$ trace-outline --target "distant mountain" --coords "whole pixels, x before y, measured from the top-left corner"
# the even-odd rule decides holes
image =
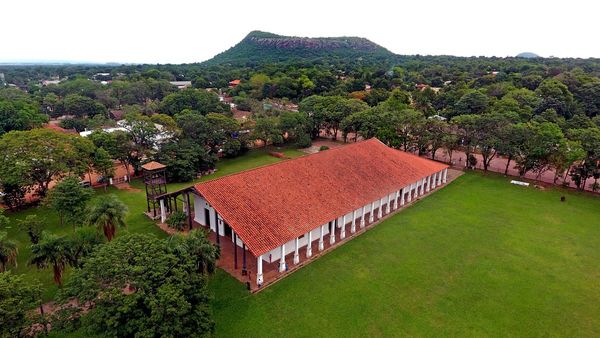
[[[534,53],[530,52],[524,52],[519,54],[515,57],[522,58],[540,58],[540,56]]]
[[[237,44],[203,63],[209,65],[223,64],[238,65],[251,65],[278,62],[295,61],[309,61],[321,58],[341,58],[345,60],[352,59],[360,60],[365,58],[375,60],[387,59],[395,56],[393,53],[381,46],[374,43],[367,39],[358,37],[338,37],[316,38],[283,36],[261,31],[253,31]]]

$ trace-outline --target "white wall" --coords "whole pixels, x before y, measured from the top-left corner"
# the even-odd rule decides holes
[[[205,217],[205,209],[208,205],[206,201],[203,197],[199,195],[194,193],[194,219],[196,222],[205,226],[207,225]]]
[[[209,209],[209,218],[208,222],[210,225],[210,229],[214,232],[216,231],[215,220],[215,210],[208,203],[203,197],[196,194],[194,194],[194,220],[197,222],[206,226],[205,213],[204,209],[207,208]],[[219,233],[222,237],[224,234],[224,225],[221,217],[219,215]]]

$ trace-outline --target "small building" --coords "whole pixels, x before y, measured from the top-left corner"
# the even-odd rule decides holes
[[[45,87],[45,86],[52,85],[57,85],[62,81],[59,79],[55,79],[51,80],[44,80],[40,81],[40,84]]]
[[[181,90],[181,89],[185,89],[190,87],[192,86],[192,82],[190,81],[170,81],[170,84],[176,87]]]
[[[447,165],[388,147],[375,138],[365,141],[249,170],[235,174],[196,184],[191,190],[193,197],[193,221],[199,226],[209,230],[211,237],[221,248],[220,266],[255,289],[278,279],[289,270],[309,260],[339,243],[360,233],[399,208],[447,182]]]
[[[229,82],[229,86],[230,88],[234,88],[238,86],[241,82],[242,81],[238,79],[234,79],[236,80],[233,80]]]

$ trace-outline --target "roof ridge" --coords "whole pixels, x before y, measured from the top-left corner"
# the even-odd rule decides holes
[[[231,177],[244,174],[248,172],[254,171],[268,167],[279,165],[292,161],[309,158],[324,153],[321,151],[304,155],[294,158],[285,159],[281,161],[276,162],[263,165],[251,168],[219,177],[205,181],[193,184],[193,186],[210,182],[214,182],[220,180]],[[374,137],[369,139],[349,144],[345,144],[339,147],[328,149],[327,152],[335,151],[339,151],[340,149],[344,149],[358,145],[370,142],[374,142],[375,140],[384,145],[386,145],[378,139]]]

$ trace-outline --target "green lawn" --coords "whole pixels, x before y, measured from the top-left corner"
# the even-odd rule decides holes
[[[326,336],[330,337],[399,336],[549,336],[600,337],[600,199],[569,191],[565,204],[560,202],[561,190],[542,191],[510,185],[509,179],[494,175],[466,174],[448,186],[400,213],[258,294],[249,295],[240,284],[221,271],[210,284],[215,294],[213,302],[218,335],[224,337]]]
[[[17,229],[15,220],[22,219],[31,214],[35,214],[45,222],[46,226],[45,230],[58,234],[73,232],[73,228],[69,226],[60,226],[57,214],[45,207],[38,207],[15,213],[6,213],[11,220],[11,224],[4,230],[8,232],[8,238],[17,241],[19,246],[18,267],[11,270],[17,274],[24,274],[31,280],[37,280],[43,284],[43,294],[44,300],[51,300],[59,288],[53,283],[51,269],[39,270],[27,264],[31,253],[29,247],[30,243],[27,234]],[[132,181],[132,186],[139,188],[141,192],[119,190],[112,187],[108,189],[108,193],[116,194],[128,207],[127,229],[119,229],[116,233],[135,232],[153,233],[161,237],[167,237],[152,221],[143,214],[146,208],[145,194],[141,180]],[[268,155],[267,150],[259,149],[250,152],[239,158],[221,160],[217,164],[218,171],[197,181],[217,178],[221,176],[248,169],[277,162],[279,158]],[[274,149],[284,153],[289,157],[296,157],[306,154],[297,150],[291,149]],[[185,183],[170,184],[167,190],[172,191],[191,185],[193,182]],[[104,194],[103,189],[96,189],[96,195]],[[69,270],[64,275],[65,280],[69,278]]]

